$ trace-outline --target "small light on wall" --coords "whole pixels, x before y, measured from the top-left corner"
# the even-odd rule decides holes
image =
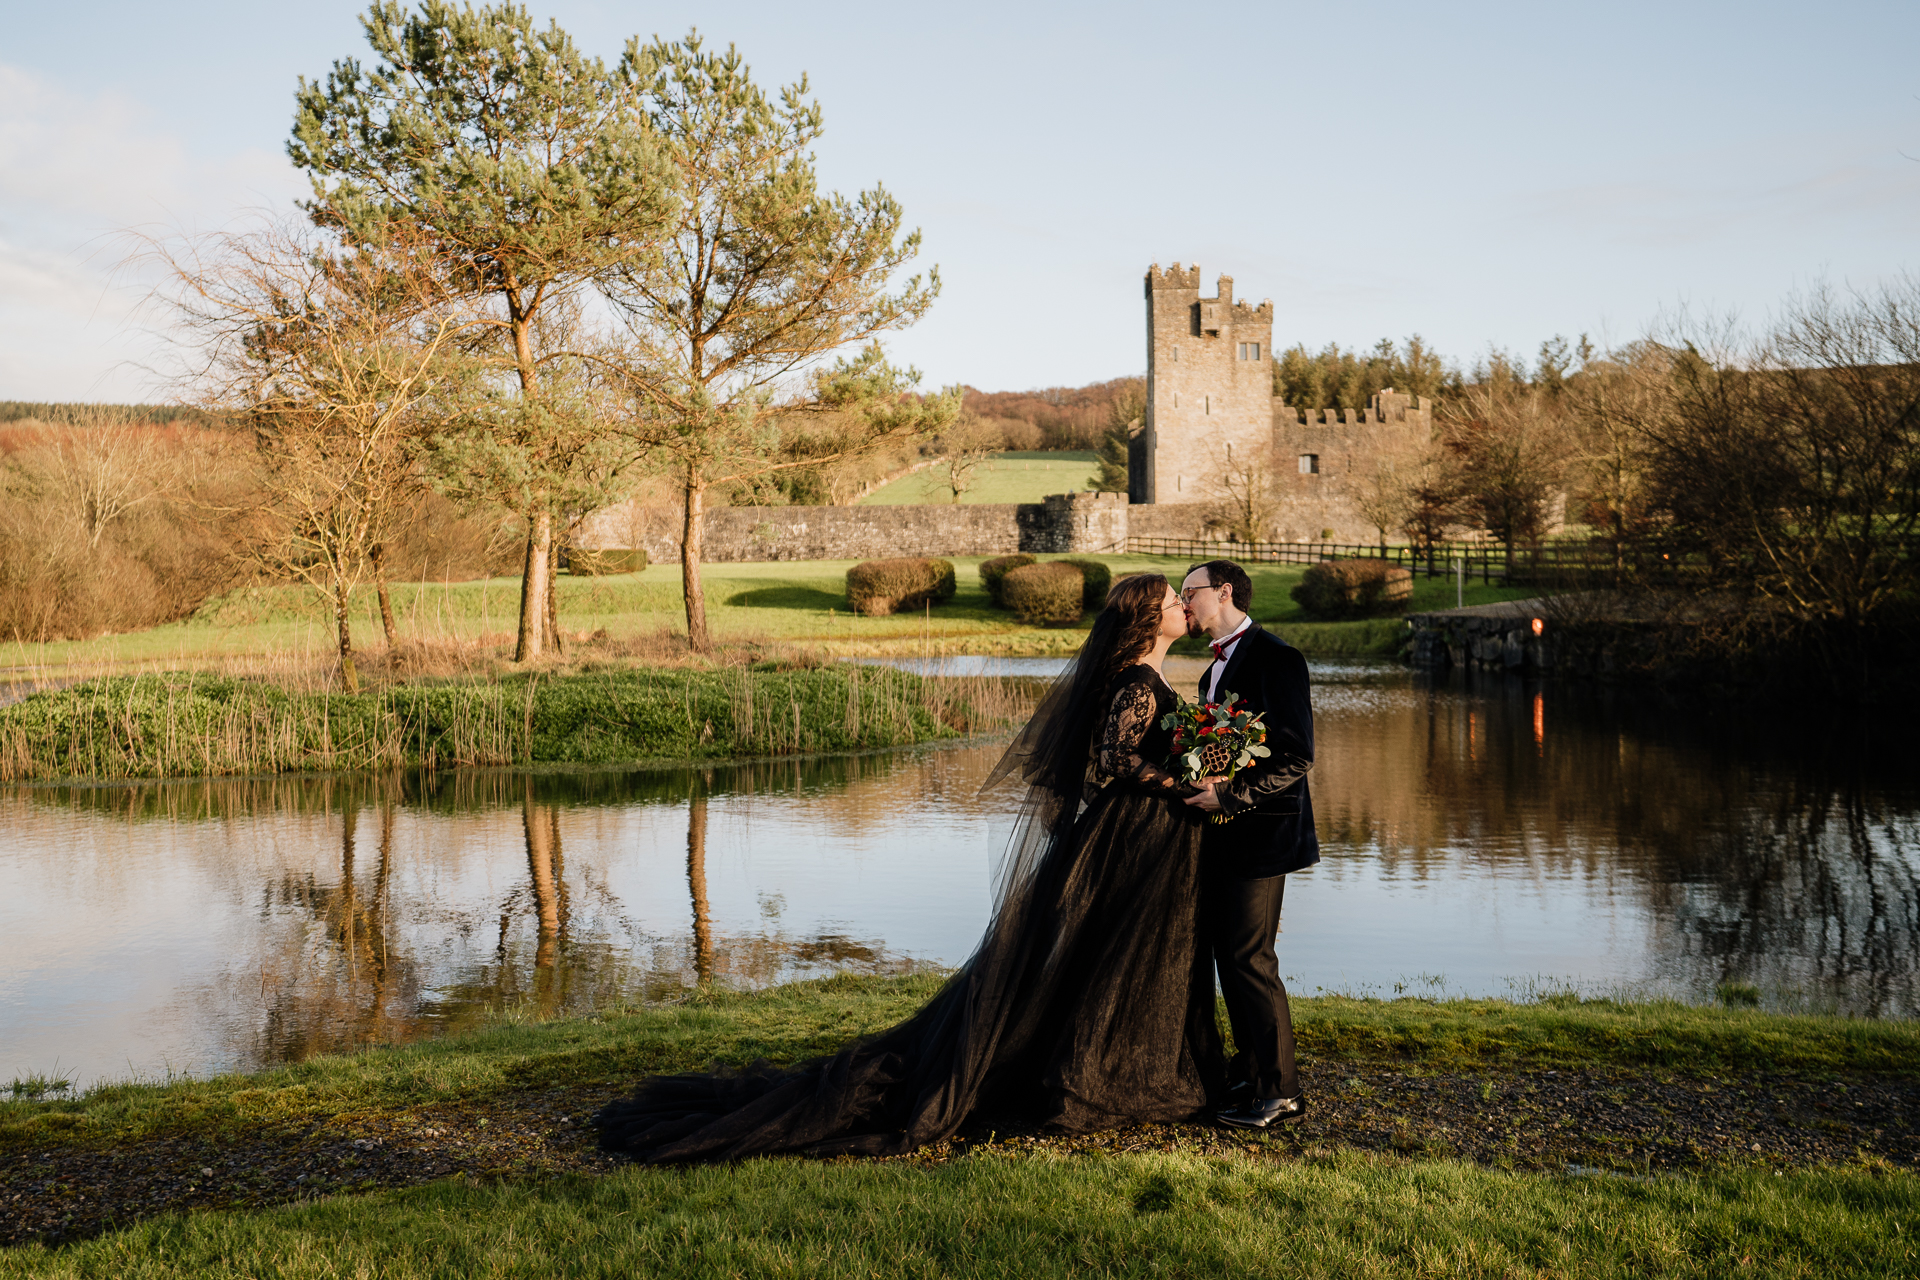
[[[1531,627],[1533,633],[1536,637],[1543,634],[1544,628],[1544,619],[1536,617],[1532,619]]]

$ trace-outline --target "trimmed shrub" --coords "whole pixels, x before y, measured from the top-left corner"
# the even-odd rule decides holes
[[[1083,609],[1088,612],[1095,612],[1103,608],[1112,583],[1112,574],[1109,566],[1094,560],[1068,557],[1056,562],[1074,565],[1082,571],[1084,581],[1083,600]]]
[[[645,548],[626,549],[616,548],[586,549],[571,548],[568,559],[570,574],[578,576],[600,576],[640,572],[645,570],[650,562]]]
[[[984,561],[979,567],[980,579],[995,607],[1007,607],[1003,595],[1003,581],[1007,573],[1015,569],[1038,563],[1037,558],[1026,554],[1014,554]]]
[[[956,589],[955,571],[951,562],[941,559],[914,557],[863,562],[848,570],[846,577],[848,602],[854,610],[866,616],[886,616],[902,610],[951,599]]]
[[[1005,574],[1002,585],[1005,606],[1016,613],[1022,621],[1030,623],[1070,623],[1078,620],[1081,615],[1086,580],[1080,568],[1072,563],[1056,561],[1016,567]]]
[[[1358,618],[1395,610],[1409,600],[1412,592],[1412,572],[1382,559],[1360,559],[1324,560],[1309,567],[1290,595],[1310,616],[1326,619]]]

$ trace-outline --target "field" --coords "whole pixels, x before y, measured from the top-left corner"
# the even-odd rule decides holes
[[[1198,1125],[1144,1126],[1067,1138],[983,1123],[914,1156],[890,1161],[773,1159],[692,1171],[624,1168],[595,1153],[585,1117],[643,1073],[814,1055],[897,1020],[938,988],[937,974],[891,979],[840,978],[753,994],[696,991],[685,1002],[553,1022],[511,1020],[462,1036],[212,1080],[105,1086],[76,1099],[0,1101],[0,1194],[11,1210],[0,1240],[23,1242],[0,1254],[0,1276],[1210,1276],[1816,1276],[1913,1274],[1919,1197],[1910,1115],[1920,1043],[1912,1024],[1554,997],[1536,1003],[1308,998],[1295,1003],[1313,1111],[1285,1133],[1249,1136]],[[1801,1101],[1786,1112],[1767,1104],[1778,1094]]]
[[[1090,488],[1096,467],[1096,455],[1091,452],[1003,452],[992,455],[975,473],[974,486],[960,499],[965,504],[1038,503],[1048,495]],[[861,500],[862,504],[881,505],[947,504],[953,499],[941,468],[933,465],[881,487]]]
[[[732,646],[802,647],[830,656],[905,656],[957,654],[1040,656],[1070,654],[1083,641],[1088,620],[1073,628],[1027,627],[991,605],[978,579],[979,557],[956,557],[958,592],[954,598],[921,613],[887,618],[858,617],[847,612],[843,578],[852,561],[734,563],[702,567],[715,639]],[[137,671],[196,670],[289,675],[328,669],[334,660],[330,620],[316,595],[302,587],[249,588],[210,602],[184,622],[94,640],[0,646],[0,668],[21,684]],[[654,564],[642,573],[597,578],[562,576],[557,583],[561,623],[581,656],[641,660],[666,656],[685,632],[679,566]],[[395,584],[391,593],[402,642],[436,654],[442,674],[479,674],[511,654],[519,579],[498,578],[460,583]],[[1288,594],[1304,569],[1299,566],[1254,566],[1254,616],[1309,653],[1330,656],[1392,655],[1406,632],[1398,618],[1318,624],[1304,619]],[[377,655],[384,648],[371,589],[354,598],[356,647]],[[1187,562],[1167,557],[1100,556],[1118,574],[1143,570],[1183,576]],[[1411,609],[1444,608],[1455,603],[1452,581],[1417,579]],[[1470,583],[1466,595],[1469,604],[1524,597],[1525,591]]]

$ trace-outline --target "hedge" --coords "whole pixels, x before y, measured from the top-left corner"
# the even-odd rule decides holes
[[[1006,574],[1015,569],[1035,564],[1038,558],[1027,554],[1014,554],[986,560],[979,567],[980,579],[994,606],[1005,608],[1006,604],[1003,595],[1003,582]]]
[[[1357,618],[1394,610],[1410,599],[1412,591],[1412,571],[1380,559],[1343,559],[1322,561],[1309,567],[1291,593],[1292,598],[1311,616],[1324,619]]]
[[[1005,604],[1025,622],[1074,622],[1080,617],[1086,588],[1084,575],[1078,566],[1062,561],[1016,567],[1005,574],[1002,585]]]
[[[1068,557],[1056,562],[1076,566],[1081,570],[1084,578],[1083,609],[1088,612],[1096,612],[1104,607],[1112,583],[1112,574],[1109,566],[1094,560]]]
[[[877,617],[950,599],[956,591],[955,571],[951,562],[941,559],[914,557],[863,562],[848,570],[846,575],[847,597],[852,608],[863,615]]]

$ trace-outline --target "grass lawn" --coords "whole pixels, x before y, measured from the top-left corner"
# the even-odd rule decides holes
[[[722,642],[758,642],[809,648],[837,656],[908,656],[924,654],[1063,655],[1078,649],[1090,620],[1062,629],[1024,626],[991,605],[978,579],[979,557],[955,557],[959,590],[954,598],[923,613],[887,618],[863,618],[848,613],[843,586],[852,561],[766,562],[705,565],[711,627]],[[294,586],[243,590],[211,602],[185,622],[86,641],[7,645],[0,649],[0,668],[54,677],[137,669],[200,669],[279,658],[294,667],[330,664],[333,642],[329,619],[314,593]],[[402,638],[434,645],[468,646],[479,656],[499,657],[511,648],[519,579],[502,578],[454,584],[396,584],[391,592]],[[640,573],[597,578],[562,576],[557,585],[562,627],[576,636],[604,632],[615,641],[685,633],[679,566],[655,565]],[[1303,566],[1252,566],[1255,616],[1312,655],[1392,655],[1405,637],[1399,618],[1318,624],[1304,619],[1289,596]],[[1100,556],[1117,574],[1150,569],[1177,580],[1187,568],[1185,560],[1166,557]],[[1416,579],[1410,610],[1451,607],[1455,601],[1452,579]],[[363,647],[378,648],[381,633],[370,589],[355,599],[356,641]],[[1469,583],[1468,604],[1526,597],[1529,591]]]
[[[1355,1149],[1328,1132],[1253,1137],[1187,1126],[1152,1141],[980,1139],[898,1162],[771,1160],[692,1170],[619,1169],[596,1176],[539,1171],[543,1143],[587,1140],[529,1133],[526,1160],[491,1155],[497,1171],[386,1189],[367,1182],[347,1138],[381,1133],[395,1150],[429,1144],[454,1127],[472,1147],[539,1104],[577,1114],[643,1073],[812,1055],[894,1022],[933,993],[939,977],[841,978],[752,994],[698,993],[685,1003],[551,1023],[504,1023],[464,1036],[212,1080],[101,1087],[76,1100],[0,1102],[0,1190],[16,1203],[79,1202],[95,1189],[40,1177],[39,1169],[96,1167],[108,1181],[149,1161],[179,1161],[196,1184],[221,1165],[237,1194],[246,1175],[224,1156],[325,1143],[327,1175],[254,1206],[240,1193],[189,1213],[165,1212],[56,1249],[32,1244],[0,1252],[0,1276],[705,1276],[1878,1275],[1915,1274],[1920,1179],[1882,1159],[1796,1163],[1740,1153],[1661,1173],[1519,1161],[1517,1166]],[[1709,1097],[1726,1070],[1814,1072],[1842,1093],[1887,1073],[1909,1080],[1920,1057],[1915,1024],[1605,1001],[1381,1001],[1323,998],[1295,1001],[1304,1059],[1317,1080],[1380,1069],[1382,1081],[1470,1068],[1486,1079],[1565,1093],[1568,1062],[1592,1071],[1678,1073]]]
[[[1092,451],[1028,452],[999,452],[981,464],[974,476],[974,487],[962,495],[965,504],[1040,503],[1047,495],[1087,489],[1097,468],[1097,457]],[[861,500],[864,505],[912,505],[950,503],[952,492],[945,484],[943,469],[936,466],[922,469],[879,488]]]
[[[1648,1182],[1501,1172],[1471,1165],[1338,1154],[1299,1162],[1165,1153],[1103,1157],[997,1156],[990,1150],[932,1169],[898,1164],[821,1165],[769,1160],[687,1171],[630,1170],[607,1177],[479,1185],[463,1180],[256,1212],[215,1211],[165,1217],[60,1250],[28,1245],[0,1257],[0,1275],[63,1277],[592,1277],[1513,1276],[1853,1276],[1913,1274],[1912,1232],[1920,1202],[1914,1178],[1859,1171],[1795,1172],[1731,1171]]]

